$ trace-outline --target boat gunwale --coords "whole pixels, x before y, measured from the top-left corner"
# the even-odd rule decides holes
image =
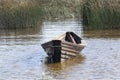
[[[78,44],[66,41],[65,41],[64,37],[65,39],[66,33],[64,33],[55,38],[51,40],[50,40],[47,42],[41,45],[45,47],[44,48],[52,47],[50,48],[55,47],[62,47],[62,43],[64,45],[73,46],[79,48],[83,48],[87,45],[86,44],[85,40],[81,39],[81,43],[78,43]],[[55,41],[61,41],[61,45],[59,46],[60,45],[54,46],[53,43]]]

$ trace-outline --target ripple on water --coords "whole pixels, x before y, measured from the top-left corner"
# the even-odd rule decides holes
[[[40,28],[34,29],[22,30],[18,30],[14,31],[14,30],[5,31],[1,31],[0,38],[0,80],[41,80],[43,76],[49,80],[50,79],[65,80],[120,80],[120,49],[119,51],[120,45],[120,32],[119,30],[95,31],[96,30],[91,31],[87,31],[82,29],[81,24],[79,21],[73,20],[64,20],[66,21],[50,22],[52,21],[43,22],[43,24]],[[50,64],[45,64],[41,62],[46,55],[42,48],[41,49],[41,44],[45,41],[47,41],[57,35],[67,31],[72,31],[78,34],[79,35],[84,37],[87,43],[87,47],[82,51],[81,56],[66,61],[62,63]]]

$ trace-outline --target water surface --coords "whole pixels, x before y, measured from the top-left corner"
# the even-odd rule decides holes
[[[46,21],[41,24],[40,27],[26,29],[8,30],[0,30],[0,80],[40,80],[46,77],[50,78],[48,80],[52,79],[61,80],[120,80],[120,49],[119,51],[120,45],[120,31],[118,30],[99,30],[93,31],[83,30],[82,26],[80,21],[72,20],[66,20],[62,21]],[[72,31],[76,33],[85,39],[87,43],[87,47],[76,57],[61,63],[51,64],[45,64],[43,61],[45,56],[46,57],[47,56],[44,51],[41,47],[41,43],[42,43],[51,39],[55,36],[67,31]]]

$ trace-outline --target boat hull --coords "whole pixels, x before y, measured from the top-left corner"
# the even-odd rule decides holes
[[[46,43],[42,44],[42,46],[47,54],[48,56],[48,62],[52,63],[50,62],[54,63],[57,62],[60,62],[64,60],[69,59],[73,57],[76,57],[80,52],[86,45],[81,43],[79,44],[75,44],[70,42],[58,40],[52,40]]]

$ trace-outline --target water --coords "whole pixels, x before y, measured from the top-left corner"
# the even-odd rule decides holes
[[[59,80],[120,80],[120,49],[119,51],[120,45],[120,31],[118,30],[113,30],[99,31],[101,30],[94,31],[96,30],[92,31],[83,30],[83,29],[80,22],[75,20],[66,20],[62,21],[47,21],[42,23],[40,27],[26,29],[10,30],[0,30],[0,80],[39,80],[43,79],[48,80],[54,80],[52,79]],[[66,61],[61,63],[51,64],[46,64],[43,62],[45,57],[47,56],[41,46],[41,43],[45,42],[62,33],[66,31],[72,31],[83,37],[86,41],[87,43],[87,47],[75,58]]]

